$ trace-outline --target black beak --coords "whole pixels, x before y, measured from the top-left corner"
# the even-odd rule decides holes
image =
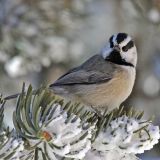
[[[118,52],[120,52],[120,47],[117,45],[113,47],[114,50]]]

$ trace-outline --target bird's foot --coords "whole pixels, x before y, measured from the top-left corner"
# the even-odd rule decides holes
[[[103,117],[103,115],[101,111],[92,106],[91,107],[92,111],[96,114],[97,114],[98,117]]]

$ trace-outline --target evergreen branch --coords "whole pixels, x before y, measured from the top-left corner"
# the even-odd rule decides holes
[[[29,145],[24,146],[28,151],[33,149],[36,158],[39,152],[38,148],[42,151],[41,153],[43,158],[46,148],[50,148],[50,149],[54,154],[63,157],[84,157],[86,152],[90,149],[91,144],[90,140],[93,134],[91,134],[94,130],[96,123],[86,122],[94,115],[89,112],[84,112],[82,107],[78,104],[67,103],[65,104],[62,99],[57,98],[46,88],[41,89],[37,90],[37,92],[33,94],[33,90],[30,84],[26,93],[25,93],[23,88],[22,92],[19,97],[17,103],[16,111],[14,111],[13,118],[15,127],[18,134],[24,138],[24,141],[27,141]],[[84,117],[82,121],[80,117]],[[41,146],[41,143],[46,144]],[[78,147],[75,148],[76,144]]]
[[[1,128],[0,141],[0,159],[10,159],[19,158],[23,160],[32,160],[41,158],[45,160],[53,160],[51,159],[60,160],[79,159],[90,160],[92,156],[96,157],[97,156],[105,160],[106,158],[112,160],[111,155],[118,154],[118,159],[123,159],[123,157],[127,157],[133,160],[137,160],[135,154],[144,152],[144,151],[152,148],[154,144],[158,143],[160,136],[159,131],[159,127],[152,125],[152,118],[143,121],[143,116],[144,112],[139,112],[132,108],[126,110],[123,106],[110,112],[106,110],[101,117],[96,116],[98,115],[87,110],[86,107],[78,103],[66,102],[62,99],[54,95],[51,91],[44,87],[39,88],[36,92],[33,90],[31,84],[25,92],[25,84],[23,84],[22,91],[18,96],[16,108],[13,114],[13,121],[16,131],[10,131],[3,127],[3,116],[5,101],[0,105],[0,124]]]

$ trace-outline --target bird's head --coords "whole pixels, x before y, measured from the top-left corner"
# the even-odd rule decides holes
[[[126,65],[136,67],[137,61],[137,50],[133,40],[128,34],[124,33],[113,34],[109,39],[109,43],[103,49],[101,53],[104,59],[120,65]]]

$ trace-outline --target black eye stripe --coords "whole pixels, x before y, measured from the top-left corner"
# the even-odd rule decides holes
[[[134,42],[132,40],[128,42],[126,46],[128,47],[126,48],[130,48],[129,49],[133,47],[134,46]]]
[[[110,44],[110,47],[113,48],[114,47],[113,38],[115,36],[112,35],[109,40]]]
[[[132,48],[134,46],[134,42],[132,40],[128,42],[127,45],[122,47],[122,49],[124,52],[128,51],[128,49]]]

